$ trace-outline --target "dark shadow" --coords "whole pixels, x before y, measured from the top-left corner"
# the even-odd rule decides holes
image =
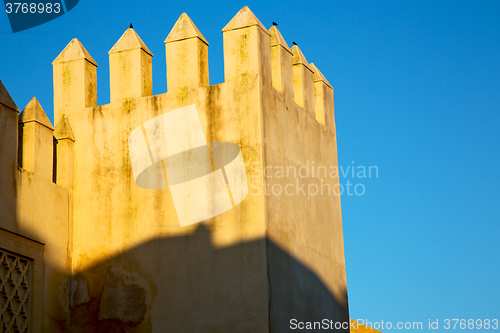
[[[269,269],[271,296],[271,305],[270,309],[271,325],[270,332],[286,332],[290,331],[290,319],[294,318],[302,322],[322,322],[323,319],[333,320],[333,322],[349,322],[349,317],[347,304],[341,305],[314,273],[284,251],[273,242],[268,240],[267,247],[269,262]],[[321,332],[330,331],[327,329],[305,330],[308,332]],[[347,291],[345,296],[347,300]],[[343,330],[337,330],[339,333]]]
[[[202,224],[190,235],[150,240],[76,274],[73,279],[72,291],[71,332],[229,332],[290,332],[290,320],[307,321],[320,321],[326,318],[335,321],[348,321],[347,304],[340,304],[316,275],[269,240],[260,239],[222,248],[212,246],[209,230]],[[336,330],[318,329],[305,331],[332,331]]]
[[[54,136],[53,138],[53,170],[52,179],[53,183],[56,183],[57,179],[57,163],[58,159],[57,152],[57,147],[58,141]]]
[[[22,168],[23,164],[23,144],[22,146],[23,138],[23,131],[24,125],[25,124],[21,123],[19,124],[18,125],[18,134],[17,151],[18,155],[17,164],[19,168]]]

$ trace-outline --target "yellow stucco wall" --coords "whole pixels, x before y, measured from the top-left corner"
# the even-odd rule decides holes
[[[36,311],[41,317],[34,316],[33,332],[57,332],[69,327],[71,270],[70,251],[69,190],[52,182],[53,150],[53,129],[36,99],[29,103],[19,117],[17,107],[0,81],[0,197],[0,228],[24,237],[26,247],[30,248],[32,240],[43,243],[43,263],[44,267],[42,276],[35,276],[42,290],[32,290],[37,294],[29,295],[32,299],[42,297],[42,308]],[[7,249],[5,237],[0,243],[0,248]],[[23,250],[16,253],[27,257],[31,256]],[[18,132],[20,145],[18,151]],[[18,152],[20,157],[18,167]],[[23,164],[28,170],[22,168]]]
[[[57,124],[54,130],[35,100],[30,102],[21,124],[21,168],[17,168],[17,110],[5,97],[0,105],[1,175],[0,188],[2,216],[1,227],[45,243],[46,267],[45,281],[47,313],[43,328],[44,332],[163,332],[168,330],[181,332],[253,332],[286,331],[292,318],[309,321],[327,318],[337,321],[348,321],[348,311],[340,200],[337,195],[266,195],[270,187],[286,185],[297,180],[264,176],[266,167],[315,165],[338,166],[333,108],[333,88],[313,64],[309,64],[297,45],[290,49],[275,26],[268,31],[246,6],[223,29],[225,83],[209,86],[208,63],[208,43],[186,14],[181,15],[165,42],[168,92],[152,96],[152,54],[133,29],[128,29],[109,52],[111,103],[97,106],[97,64],[79,41],[74,38],[54,61],[54,113]],[[181,227],[170,189],[144,189],[136,184],[131,166],[128,140],[131,132],[149,120],[182,107],[195,104],[206,142],[231,142],[241,147],[249,189],[247,197],[232,209],[199,223]],[[299,180],[307,186],[323,181],[333,188],[339,179],[312,176]],[[50,150],[52,135],[57,139],[56,149]]]

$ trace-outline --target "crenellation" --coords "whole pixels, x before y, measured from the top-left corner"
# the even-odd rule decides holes
[[[9,109],[18,113],[19,109],[3,84],[1,80],[0,81],[0,104],[1,104]]]
[[[51,324],[42,329],[48,332],[94,332],[107,325],[112,329],[148,332],[152,330],[203,331],[207,326],[219,331],[234,331],[235,327],[254,332],[285,331],[291,316],[331,317],[340,322],[348,319],[340,198],[332,193],[308,197],[298,189],[324,181],[332,187],[339,181],[306,176],[294,179],[270,175],[280,167],[309,168],[310,163],[338,167],[334,117],[333,88],[315,65],[309,64],[298,46],[290,48],[275,25],[268,30],[247,7],[243,7],[223,29],[225,82],[210,86],[207,41],[186,13],[181,14],[165,40],[167,92],[152,95],[152,53],[133,29],[127,29],[109,52],[110,80],[110,102],[97,107],[96,63],[78,39],[73,39],[53,62],[55,129],[35,97],[18,117],[18,110],[0,81],[0,205],[4,227],[44,242],[49,263],[43,276],[45,287],[38,292],[46,305],[43,320]],[[217,154],[212,142],[225,142],[239,149],[243,163],[238,191],[230,190],[231,209],[191,226],[183,227],[171,188],[179,184],[166,171],[176,160],[167,160],[161,153],[168,143],[175,153],[194,159],[178,168],[190,178],[198,163],[187,143],[194,138],[208,155]],[[154,160],[163,170],[162,184],[149,189],[139,185],[134,174],[133,164],[151,165]],[[212,157],[207,172],[226,172]],[[144,309],[136,313],[128,305],[137,303],[137,294]],[[166,122],[165,114],[178,111],[176,121]],[[180,109],[186,107],[192,111],[189,123]],[[180,208],[196,210],[200,205],[196,202]],[[130,143],[136,133],[140,139],[136,145]],[[248,195],[236,200],[238,193],[245,193],[248,187]],[[167,137],[166,133],[179,139],[182,144]],[[17,150],[21,169],[16,166]],[[275,195],[277,188],[287,194]],[[55,278],[54,270],[64,272]],[[19,126],[19,151],[16,145]],[[17,192],[11,195],[13,183]],[[123,311],[112,312],[123,305]]]
[[[209,86],[208,53],[208,48],[209,44],[201,33],[186,13],[183,13],[177,21],[164,42],[166,54],[167,78],[167,90],[172,91],[178,88]]]
[[[54,129],[44,110],[36,98],[34,96],[21,113],[19,117],[19,166],[26,170],[34,173],[46,179],[52,179],[53,175],[53,158],[54,154],[53,139],[53,135]]]
[[[23,320],[29,324],[27,330],[23,330],[11,310],[4,308],[0,314],[4,318],[10,318],[5,327],[17,328],[22,331],[29,331],[34,333],[47,332],[68,332],[69,310],[67,299],[71,274],[68,258],[70,254],[69,240],[71,232],[72,204],[68,190],[53,183],[54,141],[54,129],[45,112],[37,99],[33,98],[19,115],[17,108],[0,82],[0,241],[2,248],[30,261],[30,272],[23,278],[19,277],[18,282],[27,281],[30,286],[24,285],[22,289],[23,294],[29,293],[29,301],[24,305],[18,302],[18,308],[24,307]],[[14,299],[19,297],[24,298],[16,292]]]
[[[333,122],[334,114],[334,90],[332,86],[326,79],[316,66],[311,62],[311,67],[314,72],[313,77],[314,90],[315,108],[316,119],[323,125],[334,126],[334,120]]]
[[[261,80],[262,84],[267,84],[263,81],[271,77],[271,54],[270,35],[268,31],[247,6],[244,6],[223,29],[224,57],[224,70],[226,82],[231,80],[246,81],[256,79]],[[245,88],[242,84],[240,87]]]
[[[313,71],[311,67],[300,49],[296,44],[292,48],[292,54],[294,86],[294,94],[295,102],[308,113],[311,117],[315,118],[314,103]]]
[[[276,26],[267,30],[246,5],[238,12],[222,30],[224,42],[224,64],[225,82],[258,79],[263,90],[271,83],[276,90],[292,100],[310,116],[323,125],[328,126],[328,114],[333,108],[332,86],[321,73],[314,73],[318,69],[309,63],[297,44],[290,48]],[[168,92],[209,86],[208,51],[209,43],[186,13],[182,13],[176,22],[164,42],[166,54]],[[84,107],[97,106],[96,95],[96,63],[80,42],[75,37],[54,61],[54,97],[55,117],[60,118],[63,113],[70,114],[72,109]],[[121,37],[109,52],[110,72],[110,97],[111,103],[122,99],[152,96],[152,54],[133,28],[129,28]],[[235,85],[235,89],[247,86],[241,83]],[[265,81],[270,76],[270,82]]]
[[[68,140],[74,143],[75,139],[73,132],[68,116],[65,114],[63,114],[60,119],[56,125],[54,129],[54,137],[59,141],[64,140]]]
[[[271,37],[271,46],[272,68],[272,79],[273,87],[279,91],[285,93],[293,98],[294,91],[293,76],[292,52],[288,45],[279,31],[276,26],[272,26],[269,30]]]
[[[56,153],[56,162],[54,166],[56,170],[56,175],[55,180],[56,184],[60,185],[69,189],[73,187],[74,159],[74,155],[73,146],[75,139],[71,125],[68,117],[64,113],[56,126],[54,132],[54,136],[57,141],[55,153]]]
[[[82,108],[97,106],[97,82],[96,69],[98,65],[78,39],[74,38],[63,50],[53,62],[54,108],[54,118],[59,119],[63,113],[69,114]]]
[[[4,222],[3,228],[6,225],[11,226],[15,225],[16,197],[12,195],[12,182],[10,178],[17,171],[18,149],[18,117],[19,109],[11,97],[0,79],[0,211],[1,218]]]
[[[133,28],[128,28],[107,54],[109,54],[110,80],[110,100],[112,102],[126,98],[143,97],[152,95],[152,53],[137,34]]]
[[[12,166],[17,163],[17,145],[18,137],[17,126],[19,109],[11,97],[0,79],[0,167],[4,164],[8,164]]]

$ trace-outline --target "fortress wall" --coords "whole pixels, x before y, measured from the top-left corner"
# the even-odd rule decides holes
[[[278,167],[327,166],[338,166],[333,108],[333,88],[313,64],[309,64],[298,46],[289,48],[276,27],[267,30],[248,8],[244,7],[223,29],[225,83],[209,85],[208,42],[186,14],[182,14],[165,40],[168,92],[152,96],[152,53],[133,29],[128,29],[109,51],[110,75],[110,103],[97,106],[97,63],[77,39],[73,39],[54,61],[54,112],[57,123],[54,129],[35,97],[20,114],[4,87],[0,84],[0,227],[42,246],[45,272],[37,278],[43,306],[35,306],[38,316],[33,325],[42,332],[91,332],[206,331],[262,332],[287,330],[291,318],[306,321],[329,319],[347,322],[348,314],[340,197],[332,194],[308,196],[309,185],[334,187],[339,179],[309,174],[306,178],[265,176],[269,169],[274,174]],[[144,135],[143,163],[153,163],[155,142],[151,142],[148,121],[190,105],[195,105],[205,142],[231,142],[241,149],[249,193],[240,204],[233,201],[239,195],[229,190],[233,208],[199,223],[183,226],[178,210],[194,211],[206,208],[192,203],[176,206],[168,178],[152,189],[139,186],[132,168],[130,134],[138,128]],[[289,184],[293,184],[294,195],[283,194]],[[191,178],[197,170],[185,169],[184,173]],[[307,193],[295,192],[302,183]],[[208,150],[214,172],[213,151]],[[281,196],[271,193],[281,187]],[[164,159],[159,170],[166,170]]]
[[[249,196],[240,204],[228,211],[203,222],[209,232],[205,241],[197,241],[199,224],[181,227],[169,189],[145,189],[136,185],[130,162],[128,135],[149,120],[178,108],[195,104],[206,142],[230,142],[240,145],[244,161],[262,161],[262,116],[261,104],[262,82],[265,78],[271,85],[269,32],[246,21],[230,22],[223,32],[226,82],[213,86],[208,85],[207,43],[188,17],[183,14],[166,40],[168,93],[151,96],[151,53],[133,29],[128,29],[109,52],[111,103],[99,106],[93,105],[96,92],[95,62],[77,39],[71,41],[54,62],[54,90],[64,95],[55,99],[55,112],[66,115],[73,126],[74,137],[73,228],[73,270],[83,287],[73,298],[84,300],[74,306],[71,321],[75,330],[97,329],[98,320],[114,320],[126,325],[137,325],[139,331],[162,325],[168,319],[168,327],[192,323],[194,329],[201,330],[208,325],[231,331],[242,326],[245,331],[261,331],[268,328],[268,289],[266,256],[264,196]],[[133,310],[133,315],[123,313],[105,302],[110,278],[116,275],[132,285],[141,291],[131,296],[130,302],[144,304],[144,312],[140,307]],[[249,243],[249,251],[236,246],[231,255],[219,254],[225,258],[220,263],[214,250]],[[197,293],[187,291],[180,296],[173,290],[198,290],[201,284],[208,288]],[[200,293],[225,295],[225,301],[221,302]],[[151,253],[144,247],[145,243],[157,249]],[[267,41],[266,53],[262,51],[262,40]],[[267,61],[268,67],[264,74],[261,63]],[[181,261],[189,253],[188,262]]]
[[[17,143],[18,139],[17,128],[19,109],[0,80],[0,208],[2,227],[13,230],[15,227],[15,220],[17,189],[16,181],[17,163]]]
[[[3,322],[5,326],[19,325],[23,327],[25,320],[29,321],[28,325],[33,327],[33,332],[64,332],[69,326],[69,314],[71,271],[70,248],[69,199],[68,189],[53,183],[54,159],[54,146],[53,128],[43,109],[36,99],[32,99],[18,116],[19,111],[4,86],[0,83],[0,195],[4,198],[0,202],[0,248],[15,256],[26,257],[31,262],[29,274],[30,278],[29,287],[29,302],[24,305],[30,314],[29,319],[23,319],[21,313],[15,310],[13,315]],[[5,293],[10,294],[9,288],[20,288],[10,286]]]
[[[308,62],[297,45],[290,49],[274,25],[270,30],[272,43],[273,87],[265,92],[264,117],[264,152],[266,189],[267,235],[271,241],[311,270],[324,283],[331,295],[319,292],[311,287],[308,275],[300,275],[298,267],[284,261],[282,255],[274,250],[274,246],[269,246],[268,255],[271,286],[271,330],[282,331],[287,329],[287,319],[294,318],[300,321],[320,321],[325,318],[341,321],[348,321],[347,291],[340,197],[338,193],[338,177],[333,177],[332,170],[338,169],[337,150],[334,115],[333,88],[316,67]]]

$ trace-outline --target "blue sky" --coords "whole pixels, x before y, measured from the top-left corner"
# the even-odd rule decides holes
[[[0,37],[2,42],[0,77],[21,110],[36,95],[53,123],[52,72],[51,63],[72,38],[78,38],[98,63],[98,104],[109,103],[109,70],[107,53],[131,23],[153,54],[153,93],[166,92],[164,46],[163,41],[182,12],[187,12],[209,43],[210,81],[214,85],[223,81],[222,28],[243,6],[248,5],[267,28],[275,21],[290,46],[293,40],[298,43],[309,62],[314,62],[334,87],[339,161],[341,166],[378,166],[378,178],[365,179],[342,177],[341,182],[362,183],[367,190],[363,196],[342,196],[342,205],[348,286],[351,317],[379,321],[421,321],[427,326],[428,319],[439,320],[441,326],[445,318],[472,319],[500,318],[500,204],[498,167],[500,160],[500,1],[352,1],[284,2],[274,1],[229,3],[200,1],[177,2],[110,1],[102,2],[82,0],[75,8],[58,19],[26,31],[12,34],[6,14],[0,14]]]

